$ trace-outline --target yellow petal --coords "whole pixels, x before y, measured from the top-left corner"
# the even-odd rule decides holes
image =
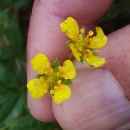
[[[85,57],[86,62],[91,66],[97,68],[103,66],[105,62],[105,59],[103,58],[98,57],[93,55],[89,55],[91,56]]]
[[[44,96],[48,91],[48,84],[43,80],[45,79],[39,78],[41,79],[35,78],[31,80],[27,83],[27,87],[32,97],[38,99]]]
[[[76,71],[74,66],[72,62],[70,61],[72,60],[66,60],[63,64],[63,66],[60,66],[59,69],[59,76],[66,79],[71,79],[75,78],[76,74]]]
[[[74,18],[70,17],[67,18],[67,19],[60,24],[60,27],[62,31],[63,32],[67,35],[66,36],[70,38],[71,40],[76,41],[78,40],[79,32],[79,28],[78,24]]]
[[[75,47],[74,44],[69,44],[69,46],[72,51],[73,56],[79,61],[80,61],[80,54]]]
[[[32,67],[38,74],[42,74],[45,73],[51,69],[50,61],[49,60],[46,55],[40,53],[36,55],[31,61]]]
[[[87,43],[87,47],[90,48],[100,48],[104,46],[107,42],[107,38],[104,33],[102,29],[100,27],[96,27],[96,34],[97,32],[96,36],[94,36],[91,38],[89,38],[89,42]],[[90,32],[87,34],[90,35]],[[92,32],[92,31],[91,30],[91,32]]]
[[[66,85],[60,84],[59,86],[58,84],[58,89],[54,89],[53,92],[50,93],[54,93],[53,94],[52,98],[55,103],[58,104],[59,104],[70,97],[71,93],[71,89]]]

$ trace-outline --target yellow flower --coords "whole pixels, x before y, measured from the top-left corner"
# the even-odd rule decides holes
[[[35,78],[31,80],[27,83],[27,87],[32,97],[37,99],[43,97],[48,91],[48,87],[49,87],[47,82],[42,78],[37,79],[39,78]]]
[[[54,102],[58,104],[65,100],[69,98],[71,94],[71,90],[68,86],[70,83],[71,85],[71,79],[72,79],[76,76],[76,72],[75,68],[73,64],[70,60],[66,60],[61,67],[60,64],[58,60],[55,61],[53,65],[53,67],[52,68],[49,60],[45,55],[41,54],[37,54],[32,60],[31,63],[34,70],[38,73],[37,77],[31,80],[27,83],[27,87],[32,97],[37,99],[43,97],[47,92],[51,95]]]
[[[85,60],[91,66],[96,67],[94,68],[100,67],[105,63],[105,59],[103,58],[97,57],[97,53],[96,53],[95,49],[103,47],[107,42],[107,38],[104,33],[102,29],[100,27],[96,27],[96,35],[93,34],[95,33],[91,30],[89,31],[87,35],[85,35],[85,29],[83,28],[82,27],[79,31],[79,27],[78,24],[74,18],[70,17],[69,17],[64,21],[60,24],[61,31],[62,30],[66,35],[66,36],[70,38],[70,39],[67,43],[72,52],[73,56],[79,61],[82,62]],[[88,50],[92,52],[90,56],[90,52],[88,55]]]
[[[48,73],[50,71],[51,67],[49,59],[43,54],[40,53],[38,54],[31,60],[32,68],[39,74]]]
[[[55,86],[56,89],[51,90],[52,98],[56,104],[59,104],[70,97],[71,93],[71,89],[66,85],[60,84],[57,86]]]

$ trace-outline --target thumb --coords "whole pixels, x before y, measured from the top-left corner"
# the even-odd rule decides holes
[[[53,108],[54,114],[57,120],[61,126],[64,130],[113,130],[129,122],[130,120],[130,105],[124,95],[120,85],[117,81],[108,70],[101,68],[103,69],[91,69],[81,70],[78,75],[77,73],[77,77],[74,81],[73,79],[72,91],[72,95],[70,99],[71,100],[67,100],[60,105],[53,104]]]

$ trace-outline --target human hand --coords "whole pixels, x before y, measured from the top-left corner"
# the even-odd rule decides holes
[[[31,114],[37,119],[44,122],[49,121],[57,120],[61,127],[65,130],[71,130],[75,129],[80,130],[113,130],[130,122],[130,104],[127,100],[124,95],[125,94],[130,97],[130,80],[129,82],[130,72],[129,70],[130,66],[130,56],[128,52],[130,51],[130,40],[129,36],[130,30],[130,26],[127,26],[113,33],[108,36],[108,42],[106,46],[101,50],[101,56],[106,58],[106,64],[104,68],[96,69],[90,69],[85,66],[81,64],[75,63],[77,70],[77,77],[73,81],[71,98],[59,105],[54,104],[51,99],[48,95],[38,100],[34,99],[28,94],[28,103],[30,110]],[[111,3],[111,0],[92,0],[94,1],[88,0],[84,1],[84,0],[77,1],[69,0],[64,1],[58,0],[52,1],[54,0],[35,0],[34,4],[31,18],[28,38],[27,53],[27,74],[28,80],[32,79],[36,75],[32,69],[30,64],[30,60],[38,53],[43,53],[47,55],[52,62],[57,58],[61,61],[64,61],[68,56],[70,52],[65,43],[66,42],[66,38],[59,28],[59,24],[69,16],[74,17],[82,28],[84,26],[88,30],[93,27],[96,20],[101,16],[102,16]],[[123,94],[122,88],[125,90]]]

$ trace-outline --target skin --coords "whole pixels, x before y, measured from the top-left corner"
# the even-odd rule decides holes
[[[123,126],[130,123],[130,104],[128,100],[130,97],[130,56],[128,52],[130,51],[130,36],[129,38],[130,30],[130,25],[129,25],[108,35],[108,42],[106,46],[101,50],[101,56],[106,58],[106,63],[104,67],[99,69],[91,69],[84,65],[74,62],[77,69],[77,77],[73,80],[72,91],[72,95],[70,99],[66,101],[59,105],[54,104],[51,99],[48,95],[38,100],[32,98],[28,92],[28,106],[33,117],[39,120],[44,122],[53,121],[57,120],[61,127],[65,130],[96,130],[113,130],[117,128],[122,127],[120,130],[125,130]],[[30,60],[38,53],[43,53],[48,56],[52,63],[57,57],[62,63],[69,55],[70,51],[67,47],[65,43],[67,39],[60,29],[59,24],[69,16],[74,17],[82,28],[83,25],[87,31],[94,26],[95,21],[99,19],[106,11],[111,4],[113,0],[76,0],[78,1],[70,0],[63,1],[61,0],[35,0],[30,21],[30,25],[29,29],[27,45],[27,76],[28,80],[32,79],[35,75],[35,74],[30,64]]]

